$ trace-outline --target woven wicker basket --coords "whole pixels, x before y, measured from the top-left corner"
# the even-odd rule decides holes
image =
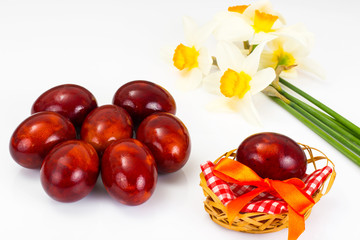
[[[232,230],[250,233],[264,233],[275,232],[288,227],[288,213],[276,214],[271,214],[255,212],[249,213],[240,213],[236,216],[231,225],[229,223],[225,207],[214,193],[208,187],[202,172],[200,175],[200,185],[202,188],[206,199],[204,202],[204,206],[206,211],[214,222],[224,227]],[[318,150],[302,144],[300,144],[307,155],[308,159],[308,173],[313,167],[313,171],[328,165],[334,170],[332,172],[312,197],[316,204],[321,198],[321,197],[328,193],[332,186],[336,175],[334,164],[327,158],[325,154]],[[235,158],[235,150],[222,154],[214,163],[216,164],[223,157]],[[310,208],[305,214],[305,219],[307,219],[311,212]],[[313,154],[318,154],[318,156]]]

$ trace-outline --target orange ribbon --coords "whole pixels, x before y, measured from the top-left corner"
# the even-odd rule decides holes
[[[229,224],[231,224],[236,216],[246,204],[261,193],[266,192],[270,193],[275,196],[282,198],[288,204],[289,220],[289,229],[288,240],[296,240],[305,229],[305,222],[304,215],[315,203],[313,199],[302,190],[305,185],[299,178],[293,178],[283,181],[273,180],[266,178],[264,179],[257,175],[253,170],[241,163],[228,158],[222,158],[215,166],[213,171],[216,176],[225,181],[241,185],[252,185],[257,187],[257,188],[245,194],[244,194],[233,200],[227,205],[227,209]]]

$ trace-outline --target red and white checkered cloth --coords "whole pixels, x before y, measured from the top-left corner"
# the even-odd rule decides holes
[[[231,201],[235,199],[239,196],[248,192],[256,188],[255,186],[245,185],[239,185],[232,183],[228,183],[215,176],[213,172],[214,164],[209,161],[200,166],[203,173],[208,186],[225,206]],[[277,214],[282,213],[287,211],[287,205],[285,201],[268,193],[265,192],[260,194],[256,197],[243,208],[240,212],[261,212],[271,214]],[[304,190],[310,197],[314,194],[332,171],[332,168],[328,166],[317,170],[310,174],[305,176],[303,180],[305,184]]]

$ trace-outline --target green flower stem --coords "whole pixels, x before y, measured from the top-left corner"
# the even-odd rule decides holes
[[[278,80],[287,87],[289,88],[303,97],[314,104],[321,109],[327,113],[339,122],[351,130],[354,135],[360,138],[360,128],[333,110],[328,107],[298,88],[281,78]]]
[[[325,118],[337,125],[337,126],[341,128],[350,134],[355,137],[352,133],[353,132],[346,127],[337,121],[332,117],[321,111],[307,104],[308,107],[312,109],[312,111],[315,111],[324,118]]]
[[[295,103],[291,101],[290,106],[292,107],[309,120],[313,123],[315,124],[323,130],[332,137],[345,146],[358,155],[360,155],[360,148],[355,145],[350,141],[349,141],[340,134],[322,122]]]
[[[360,148],[357,146],[360,146],[360,139],[354,136],[344,128],[335,121],[331,120],[331,118],[325,117],[326,115],[321,114],[321,112],[312,107],[293,96],[283,90],[278,90],[280,94],[284,96],[292,102],[299,106],[299,107],[307,112],[305,113],[309,113],[311,117],[315,117],[316,119],[312,122],[319,121],[319,125],[317,122],[316,124],[322,128],[324,130],[328,132],[329,131],[334,132],[334,134],[339,135],[339,137],[343,139],[344,137],[348,140],[350,140],[346,142],[357,144],[356,148],[359,152],[358,154],[360,155]],[[332,134],[329,132],[330,135],[334,135]],[[348,146],[350,149],[352,148]],[[342,144],[346,145],[345,143]],[[297,107],[296,105],[295,108]]]
[[[359,166],[360,166],[360,157],[341,144],[323,130],[293,108],[280,99],[276,97],[273,97],[269,96],[271,99],[279,105],[286,110],[310,129],[330,144],[339,151],[345,156],[347,157]]]
[[[308,105],[306,106],[312,110],[310,111],[313,111],[318,112],[316,113],[322,116],[322,118],[326,118],[327,120],[332,122],[332,123],[337,125],[340,129],[341,128],[349,134],[350,134],[357,139],[353,134],[351,130],[350,130],[346,127],[337,121],[332,117],[320,110],[316,108],[311,106],[311,105],[304,103],[304,104]]]

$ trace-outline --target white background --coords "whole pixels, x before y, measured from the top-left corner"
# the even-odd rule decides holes
[[[248,123],[237,113],[223,114],[208,112],[205,107],[210,98],[202,89],[184,93],[175,88],[176,71],[160,57],[161,48],[168,45],[176,45],[183,41],[182,16],[189,15],[201,23],[209,21],[214,14],[230,6],[245,3],[241,1],[219,1],[193,0],[171,1],[159,0],[145,1],[76,0],[62,1],[46,0],[20,1],[0,0],[0,79],[1,83],[0,166],[0,239],[228,239],[287,239],[287,230],[269,234],[255,235],[228,230],[213,223],[203,209],[203,195],[199,183],[200,163],[209,160],[214,160],[223,153],[237,147],[244,138],[256,132],[271,131],[286,134],[295,140],[322,149],[336,164],[337,177],[330,193],[321,199],[306,222],[306,230],[299,239],[340,239],[346,237],[350,239],[359,239],[359,198],[360,168],[342,155],[301,123],[263,95],[256,96],[255,102],[263,123],[263,127],[256,127]],[[144,204],[134,207],[124,206],[109,198],[100,181],[87,197],[75,203],[65,204],[54,201],[45,194],[39,180],[39,171],[22,168],[11,159],[8,148],[10,136],[18,124],[29,116],[32,103],[44,91],[59,84],[72,83],[84,86],[96,96],[99,105],[111,103],[113,95],[122,84],[135,79],[150,80],[163,86],[173,95],[177,103],[177,115],[188,127],[192,140],[192,151],[190,159],[183,169],[173,174],[160,176],[153,196]],[[296,1],[272,0],[274,7],[283,14],[289,24],[303,22],[316,37],[316,43],[311,56],[323,66],[328,74],[325,82],[303,75],[292,82],[359,125],[360,115],[358,106],[360,85],[359,69],[360,63],[359,2],[355,0],[341,1]]]

